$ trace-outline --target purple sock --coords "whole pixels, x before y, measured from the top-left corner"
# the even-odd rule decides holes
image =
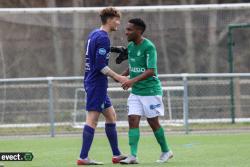
[[[94,136],[95,129],[94,129],[91,127],[87,125],[85,125],[83,131],[83,137],[82,135],[83,139],[82,146],[81,150],[80,157],[81,158],[83,159],[88,157],[88,153],[90,149]]]
[[[116,128],[116,124],[114,123],[106,123],[105,126],[105,131],[109,141],[112,151],[114,156],[117,156],[121,154],[119,149],[118,146],[118,141]]]

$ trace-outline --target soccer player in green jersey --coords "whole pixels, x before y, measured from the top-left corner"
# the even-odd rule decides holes
[[[123,89],[127,90],[128,88],[132,87],[131,93],[128,99],[128,111],[129,133],[128,131],[130,149],[131,155],[125,159],[119,162],[125,164],[133,164],[138,163],[137,156],[137,152],[140,135],[139,124],[141,116],[145,116],[150,126],[154,133],[155,137],[161,148],[161,153],[160,157],[156,162],[162,163],[167,161],[174,156],[168,145],[166,139],[163,129],[159,122],[159,116],[164,116],[164,106],[162,100],[162,90],[161,83],[157,75],[157,54],[156,49],[153,43],[148,39],[143,37],[142,35],[146,28],[144,21],[138,18],[134,18],[129,21],[126,27],[126,35],[129,42],[128,47],[128,56],[129,68],[123,72],[122,76],[130,76],[130,79],[122,84]]]

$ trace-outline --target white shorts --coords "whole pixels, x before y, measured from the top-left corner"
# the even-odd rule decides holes
[[[155,96],[143,96],[135,95],[131,93],[128,99],[127,106],[128,104],[128,115],[137,115],[144,116],[148,118],[152,118],[158,116],[164,116],[164,105],[162,100],[162,96],[159,95]]]

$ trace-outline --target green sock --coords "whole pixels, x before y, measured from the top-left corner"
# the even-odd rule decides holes
[[[167,143],[164,132],[164,129],[161,127],[155,131],[154,134],[156,138],[158,143],[160,144],[161,150],[163,152],[168,152],[170,150]]]
[[[129,142],[131,155],[136,156],[137,154],[137,149],[140,136],[140,133],[139,128],[132,128],[134,129],[129,129],[128,136],[129,134]]]

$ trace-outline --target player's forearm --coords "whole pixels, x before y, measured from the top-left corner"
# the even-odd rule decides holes
[[[128,76],[129,74],[129,68],[128,68],[124,71],[123,71],[121,75],[124,76]]]
[[[121,76],[112,70],[110,70],[107,74],[108,76],[117,81],[120,81],[120,79],[119,76]]]
[[[107,66],[105,67],[100,71],[103,73],[103,74],[108,76],[115,80],[119,81],[120,78],[118,77],[121,76],[112,70]]]
[[[147,79],[147,78],[155,75],[154,73],[154,69],[148,69],[140,75],[132,79],[133,80],[133,84],[134,83]]]

